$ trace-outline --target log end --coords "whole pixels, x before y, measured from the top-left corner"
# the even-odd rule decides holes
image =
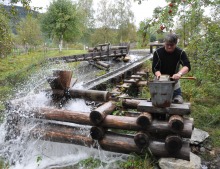
[[[90,129],[90,134],[92,138],[92,139],[96,140],[100,140],[104,138],[105,132],[105,130],[104,129],[100,127],[95,127],[95,126]]]
[[[170,117],[169,122],[169,127],[173,129],[174,130],[180,131],[183,130],[184,126],[184,122],[182,117],[178,115],[174,115]]]
[[[165,147],[167,151],[171,154],[174,154],[178,152],[182,147],[183,141],[182,143],[182,138],[178,136],[167,136],[165,142]]]
[[[149,137],[146,133],[140,132],[136,134],[134,138],[134,141],[138,148],[142,149],[149,146]]]
[[[148,113],[144,113],[142,114],[138,117],[136,121],[137,125],[138,125],[142,128],[144,129],[150,126],[152,122],[152,115]]]
[[[100,113],[100,112],[94,110],[94,112],[93,110],[90,114],[90,121],[95,125],[99,124],[103,119],[103,117]]]

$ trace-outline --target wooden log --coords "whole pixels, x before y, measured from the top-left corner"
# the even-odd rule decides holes
[[[83,130],[80,128],[73,127],[61,125],[56,125],[48,124],[46,125],[38,126],[31,130],[30,134],[35,138],[55,142],[74,144],[90,147],[98,148],[99,147],[92,138],[88,137],[89,135],[87,130]],[[104,137],[104,138],[98,141],[99,145],[100,145],[101,149],[114,152],[129,154],[131,153],[144,154],[147,152],[137,147],[134,141],[134,137],[129,135],[125,135],[109,132],[107,132]],[[189,144],[188,142],[183,142],[182,149],[181,147],[180,151],[175,154],[170,153],[166,150],[164,142],[155,141],[151,141],[149,145],[150,152],[154,155],[158,157],[171,157],[178,158],[186,160],[189,160],[190,149]]]
[[[143,112],[156,113],[162,113],[162,114],[166,113],[172,115],[174,114],[179,115],[186,115],[190,114],[190,109],[188,104],[171,104],[171,106],[170,107],[162,108],[154,107],[152,104],[152,102],[142,101],[137,107],[137,111]]]
[[[62,70],[54,70],[53,72],[53,76],[56,77],[58,77],[58,80],[60,84],[63,88],[63,89],[70,88],[70,84],[73,72],[72,71]]]
[[[138,81],[137,84],[138,87],[143,87],[148,85],[148,82],[146,81]]]
[[[136,79],[141,80],[142,78],[142,76],[140,75],[132,75],[131,77],[132,79]]]
[[[104,138],[105,132],[106,130],[105,129],[101,127],[93,126],[90,130],[90,134],[92,138],[92,139],[96,140],[100,140]]]
[[[170,153],[166,150],[165,145],[165,143],[160,141],[152,141],[154,142],[150,142],[149,147],[150,150],[154,156],[158,157],[162,157],[166,158],[170,157],[186,160],[188,160],[189,162],[190,158],[190,152],[191,150],[188,142],[184,141],[183,140],[182,148],[177,152],[173,154],[174,153]]]
[[[99,107],[92,111],[91,110],[90,117],[90,121],[95,125],[96,125],[103,121],[107,115],[111,113],[115,110],[116,106],[115,102],[109,101],[105,103]]]
[[[139,132],[136,134],[135,133],[134,140],[134,141],[138,148],[143,149],[143,148],[147,148],[148,147],[150,142],[149,137],[148,135],[150,135],[146,132],[141,131]]]
[[[178,115],[172,115],[169,119],[169,123],[168,121],[170,128],[173,128],[171,129],[175,130],[179,131],[183,129],[184,127],[183,117],[182,117]]]
[[[30,135],[36,139],[39,139],[48,141],[64,143],[75,144],[89,147],[93,145],[94,144],[94,140],[92,138],[88,137],[90,131],[78,127],[74,127],[65,125],[54,124],[48,123],[50,124],[39,125],[34,128],[30,131]]]
[[[122,105],[124,108],[137,109],[137,107],[142,100],[132,99],[123,99],[122,101]]]
[[[42,108],[40,109],[36,109],[31,113],[34,113],[36,118],[42,118],[50,120],[55,120],[62,121],[71,122],[79,124],[90,125],[92,126],[94,124],[90,121],[89,114],[90,113],[85,113],[76,111],[72,111],[56,109],[46,108]],[[179,131],[173,130],[169,127],[168,122],[153,120],[151,125],[148,127],[144,129],[150,133],[158,134],[159,133],[163,133],[167,135],[175,134],[179,134],[181,136],[186,138],[190,138],[192,133],[193,127],[193,121],[188,119],[184,119],[184,126],[183,130]],[[107,115],[105,118],[99,125],[105,128],[109,128],[127,130],[129,130],[138,131],[143,129],[136,123],[137,119],[137,117],[125,117],[121,116]]]
[[[130,80],[125,79],[124,82],[125,83],[136,83],[140,80],[136,79],[128,79]]]
[[[165,147],[168,152],[172,154],[174,154],[178,152],[179,152],[182,147],[182,138],[180,136],[176,135],[170,135],[172,136],[167,136],[165,140]]]
[[[108,69],[109,69],[110,65],[102,61],[98,61],[96,62],[99,66],[100,65]]]
[[[39,108],[41,109],[36,109],[32,111],[32,112],[36,118],[38,118],[50,120],[63,121],[68,122],[72,122],[77,124],[92,125],[92,124],[89,118],[89,112],[85,112],[73,111],[57,109],[47,108]]]
[[[90,90],[77,89],[71,89],[70,88],[69,93],[72,98],[81,98],[86,100],[97,101],[102,101],[104,102],[109,101],[110,95],[111,94],[107,91]]]
[[[140,114],[136,121],[136,122],[140,127],[144,129],[150,126],[152,122],[152,115],[151,114],[147,112],[142,112],[144,113]]]

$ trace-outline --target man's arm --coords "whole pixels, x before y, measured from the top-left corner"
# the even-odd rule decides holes
[[[155,51],[153,57],[152,70],[153,74],[157,77],[158,80],[160,76],[161,76],[160,67],[160,61],[157,51]]]

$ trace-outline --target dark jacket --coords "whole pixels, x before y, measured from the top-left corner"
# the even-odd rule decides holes
[[[166,52],[165,47],[161,47],[155,51],[153,57],[152,70],[155,75],[156,70],[161,72],[161,74],[166,74],[171,76],[179,71],[180,65],[181,64],[182,66],[186,66],[189,68],[189,72],[191,69],[190,62],[185,52],[181,49],[177,47],[175,49],[173,53],[170,53]]]

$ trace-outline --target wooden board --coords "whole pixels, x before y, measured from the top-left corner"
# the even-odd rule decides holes
[[[155,107],[152,105],[152,102],[143,101],[139,103],[137,107],[137,111],[141,112],[158,113],[164,114],[165,113],[169,114],[186,115],[190,114],[190,109],[188,104],[174,104],[172,103],[170,107],[165,108],[161,108]]]

